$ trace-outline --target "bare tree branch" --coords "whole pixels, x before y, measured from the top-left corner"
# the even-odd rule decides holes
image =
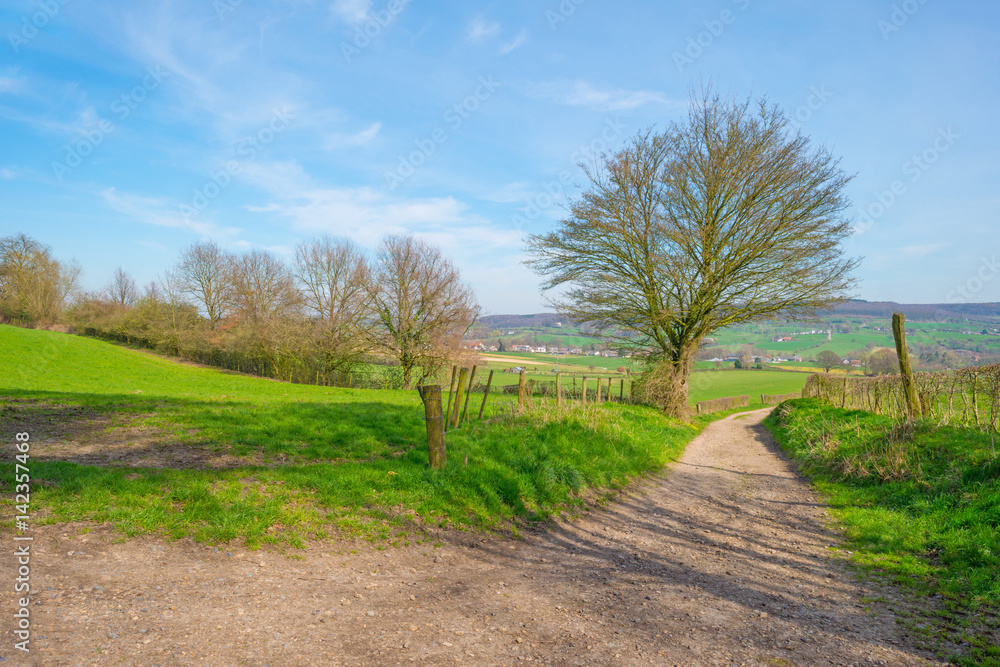
[[[420,367],[424,376],[432,374],[439,366],[459,353],[461,339],[478,318],[480,309],[473,292],[462,282],[459,270],[434,247],[411,236],[386,236],[378,249],[367,285],[368,292],[378,326],[372,333],[373,343],[399,360],[403,370],[405,387],[411,386],[413,369]]]
[[[666,365],[660,369],[660,386],[669,389],[659,403],[677,415],[687,410],[687,381],[694,355],[702,339],[717,328],[757,320],[811,315],[845,297],[854,284],[851,273],[858,262],[843,256],[842,241],[852,233],[844,214],[850,204],[843,192],[850,179],[826,149],[814,149],[805,137],[790,134],[788,119],[778,108],[766,104],[725,100],[708,90],[693,101],[687,122],[672,124],[663,134],[641,133],[616,154],[603,156],[601,165],[585,168],[591,186],[571,205],[571,215],[552,233],[528,237],[529,265],[546,278],[543,289],[563,288],[563,297],[553,304],[573,320],[597,324],[606,339],[621,347],[643,352]]]
[[[220,321],[230,313],[233,301],[232,270],[231,257],[213,241],[194,243],[183,251],[177,269],[177,275],[183,292],[190,296],[201,308],[209,320],[211,329],[215,329]]]
[[[303,243],[297,247],[293,273],[299,284],[305,305],[317,324],[319,344],[325,356],[327,371],[345,369],[355,362],[365,351],[364,331],[371,321],[366,285],[368,268],[363,254],[350,240],[325,236]]]

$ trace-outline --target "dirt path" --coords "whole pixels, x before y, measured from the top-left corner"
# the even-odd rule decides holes
[[[562,665],[928,665],[909,644],[885,606],[862,600],[866,593],[829,550],[837,538],[824,528],[825,514],[811,490],[791,470],[760,425],[764,410],[715,422],[689,448],[671,474],[652,480],[608,508],[531,534],[519,542],[458,536],[439,548],[410,547],[382,552],[366,547],[346,556],[329,552],[338,545],[314,545],[299,558],[250,551],[219,552],[187,540],[171,543],[147,537],[118,543],[116,536],[99,528],[84,536],[66,525],[35,530],[34,648],[29,661],[13,652],[8,612],[3,614],[2,664],[73,665],[91,664],[160,666],[187,665],[505,665],[531,663]],[[3,573],[13,571],[9,548],[0,559]],[[3,609],[12,610],[12,594],[5,593]]]

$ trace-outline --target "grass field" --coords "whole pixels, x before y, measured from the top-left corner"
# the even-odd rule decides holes
[[[944,619],[928,618],[911,628],[918,637],[925,636],[930,649],[940,649],[940,642],[928,628],[937,627],[954,645],[967,645],[972,658],[962,658],[962,664],[1000,664],[1000,645],[982,624],[992,618],[993,633],[1000,604],[1000,464],[991,436],[978,430],[943,427],[920,421],[909,432],[887,417],[830,407],[814,399],[802,399],[785,404],[765,421],[787,453],[797,460],[829,502],[847,537],[852,560],[871,571],[882,573],[927,595],[936,593],[945,596]]]
[[[889,321],[868,320],[863,327],[856,321],[851,324],[853,330],[849,333],[836,333],[836,325],[828,322],[799,325],[783,325],[776,327],[762,327],[758,325],[743,325],[721,330],[712,334],[718,345],[725,347],[728,351],[737,351],[741,345],[753,345],[759,349],[775,353],[798,353],[804,356],[813,357],[821,351],[830,350],[842,356],[861,350],[870,345],[878,347],[895,347]],[[934,323],[913,321],[906,324],[909,343],[931,346],[958,343],[960,347],[974,346],[993,353],[1000,351],[1000,338],[996,334],[985,336],[962,331],[979,332],[996,324],[971,322],[961,323]],[[795,335],[803,331],[825,330],[834,328],[833,340],[828,340],[826,333]],[[777,333],[794,336],[792,342],[773,342],[770,337]]]
[[[705,371],[693,373],[690,381],[689,402],[693,405],[700,401],[731,396],[749,395],[751,405],[761,405],[760,394],[785,394],[801,391],[810,374],[793,372],[758,370],[722,370],[720,371]]]
[[[631,358],[608,358],[592,356],[572,355],[554,355],[516,352],[489,352],[482,355],[489,358],[489,368],[507,368],[513,366],[522,366],[542,372],[554,372],[557,362],[562,373],[581,374],[599,372],[619,375],[617,368],[635,369],[636,365]],[[592,365],[594,370],[589,370]]]
[[[797,354],[813,359],[820,351],[829,350],[843,357],[861,351],[870,346],[894,348],[890,321],[873,318],[834,318],[830,320],[796,323],[754,323],[732,326],[712,333],[713,344],[725,348],[727,352],[738,352],[743,345],[751,345],[770,354]],[[910,346],[919,344],[934,348],[942,345],[959,349],[973,349],[981,353],[1000,354],[1000,337],[995,332],[997,322],[931,322],[911,321],[906,324]],[[584,335],[572,328],[528,327],[514,330],[513,339],[528,335],[540,342],[548,342],[557,337],[565,346],[586,346],[600,341]],[[629,367],[628,360],[589,360],[585,357],[578,362],[566,362],[585,366],[592,364],[613,369],[619,365]],[[791,342],[775,342],[771,339],[778,334],[794,337]],[[549,361],[537,360],[542,365],[553,363],[550,355],[537,355]],[[836,329],[847,323],[851,328],[851,332],[841,333]],[[830,340],[825,332],[831,329],[835,332]],[[505,331],[501,338],[513,340]],[[995,333],[980,335],[984,329]],[[806,333],[814,330],[821,333]]]
[[[801,391],[809,376],[809,372],[798,372],[755,370],[707,370],[693,373],[690,380],[689,402],[692,406],[700,401],[730,396],[750,395],[752,405],[761,405],[760,394],[783,394]],[[574,376],[578,378],[584,376],[603,379],[612,378],[615,393],[620,392],[620,379],[626,379],[625,394],[630,395],[631,379],[613,369],[630,359],[617,359],[560,357],[560,368],[564,376],[564,386],[570,387]],[[505,361],[489,361],[487,369],[492,368],[497,371],[514,366],[522,366],[528,370],[528,377],[541,382],[554,382],[554,364],[551,356],[513,353],[489,353],[490,358],[504,357]],[[494,384],[500,386],[517,384],[518,374],[497,372],[494,376]],[[585,363],[592,359],[596,367],[594,372],[576,363]],[[485,376],[480,375],[480,381],[485,381]]]
[[[360,535],[401,541],[425,524],[505,530],[513,519],[543,518],[581,503],[582,495],[621,487],[632,477],[652,472],[676,458],[705,422],[686,424],[664,418],[654,410],[638,406],[610,405],[548,409],[515,416],[501,397],[493,398],[491,417],[448,434],[449,466],[439,471],[428,470],[422,407],[416,392],[337,389],[284,383],[178,363],[92,339],[0,326],[0,415],[3,461],[13,461],[13,430],[34,430],[31,453],[33,521],[108,521],[126,534],[157,532],[173,537],[188,535],[210,543],[237,539],[254,546],[264,543],[291,544],[335,534]],[[92,444],[125,437],[127,448],[158,456],[178,449],[194,462],[134,468],[114,460],[84,466],[73,453],[46,443],[67,430],[80,429]],[[217,468],[196,463],[224,455],[231,464]],[[0,477],[0,491],[12,493],[11,476]],[[10,531],[13,522],[5,517],[0,525]]]

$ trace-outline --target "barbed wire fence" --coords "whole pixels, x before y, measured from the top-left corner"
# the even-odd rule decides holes
[[[1000,429],[1000,364],[972,367],[950,372],[914,372],[915,385],[923,417],[936,420],[938,424],[974,427],[996,432]],[[854,377],[814,374],[808,379],[803,391],[803,397],[814,397],[840,408],[860,410],[902,419],[909,414],[901,376]]]

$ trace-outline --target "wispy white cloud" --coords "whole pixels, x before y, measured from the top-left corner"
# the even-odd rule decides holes
[[[247,240],[242,239],[229,244],[233,247],[247,249],[251,249],[255,248],[269,251],[282,256],[294,256],[295,250],[292,246],[284,244],[268,245],[257,243]]]
[[[0,105],[0,118],[23,124],[45,133],[60,135],[71,138],[78,138],[83,131],[97,127],[102,119],[93,106],[85,106],[77,112],[77,117],[69,120],[53,118],[40,114],[26,114]]]
[[[478,42],[498,36],[501,30],[501,26],[498,22],[485,20],[481,17],[475,17],[469,24],[466,30],[466,39],[471,42]]]
[[[528,32],[526,28],[522,28],[517,35],[512,41],[500,44],[499,52],[501,55],[505,55],[513,51],[524,44],[527,40]]]
[[[335,149],[347,147],[362,146],[369,144],[378,136],[382,126],[382,122],[374,122],[366,128],[354,133],[346,134],[334,134],[329,136],[324,142],[324,148],[331,149]]]
[[[335,0],[330,7],[334,15],[351,24],[356,24],[365,21],[370,15],[372,3],[371,0]]]
[[[921,258],[940,250],[949,247],[951,243],[934,243],[930,244],[922,244],[903,246],[898,250],[902,255],[913,258]]]
[[[15,172],[11,170],[3,167],[0,171],[0,179],[5,180],[12,180],[15,176]]]
[[[233,237],[241,232],[240,228],[228,227],[219,227],[214,224],[183,216],[180,212],[177,203],[161,198],[144,197],[139,195],[117,192],[116,188],[112,187],[104,190],[100,193],[101,197],[111,209],[144,224],[191,231],[203,236],[209,236],[217,238]]]
[[[259,36],[251,31],[240,32],[214,29],[214,25],[189,14],[182,14],[175,3],[161,3],[154,7],[135,6],[122,13],[120,31],[111,33],[119,43],[114,44],[137,62],[148,64],[164,73],[163,95],[170,97],[171,123],[183,122],[216,134],[220,142],[228,144],[251,132],[257,132],[271,117],[275,109],[288,108],[297,112],[306,105],[302,100],[300,79],[286,71],[278,72],[251,54],[259,49]]]
[[[547,82],[535,85],[528,94],[537,99],[547,99],[564,105],[585,107],[605,111],[617,111],[630,110],[648,104],[660,104],[673,107],[682,108],[685,103],[672,100],[662,92],[645,90],[599,89],[585,80],[577,80],[571,84]]]
[[[422,198],[399,198],[369,187],[329,187],[316,184],[295,161],[280,162],[256,162],[246,166],[241,177],[269,193],[271,201],[263,206],[246,206],[248,211],[274,214],[290,222],[294,229],[310,233],[328,232],[347,236],[369,247],[373,247],[384,234],[413,233],[432,238],[444,247],[484,246],[510,248],[520,247],[520,235],[512,230],[495,230],[487,220],[472,215],[465,204],[450,196]]]

